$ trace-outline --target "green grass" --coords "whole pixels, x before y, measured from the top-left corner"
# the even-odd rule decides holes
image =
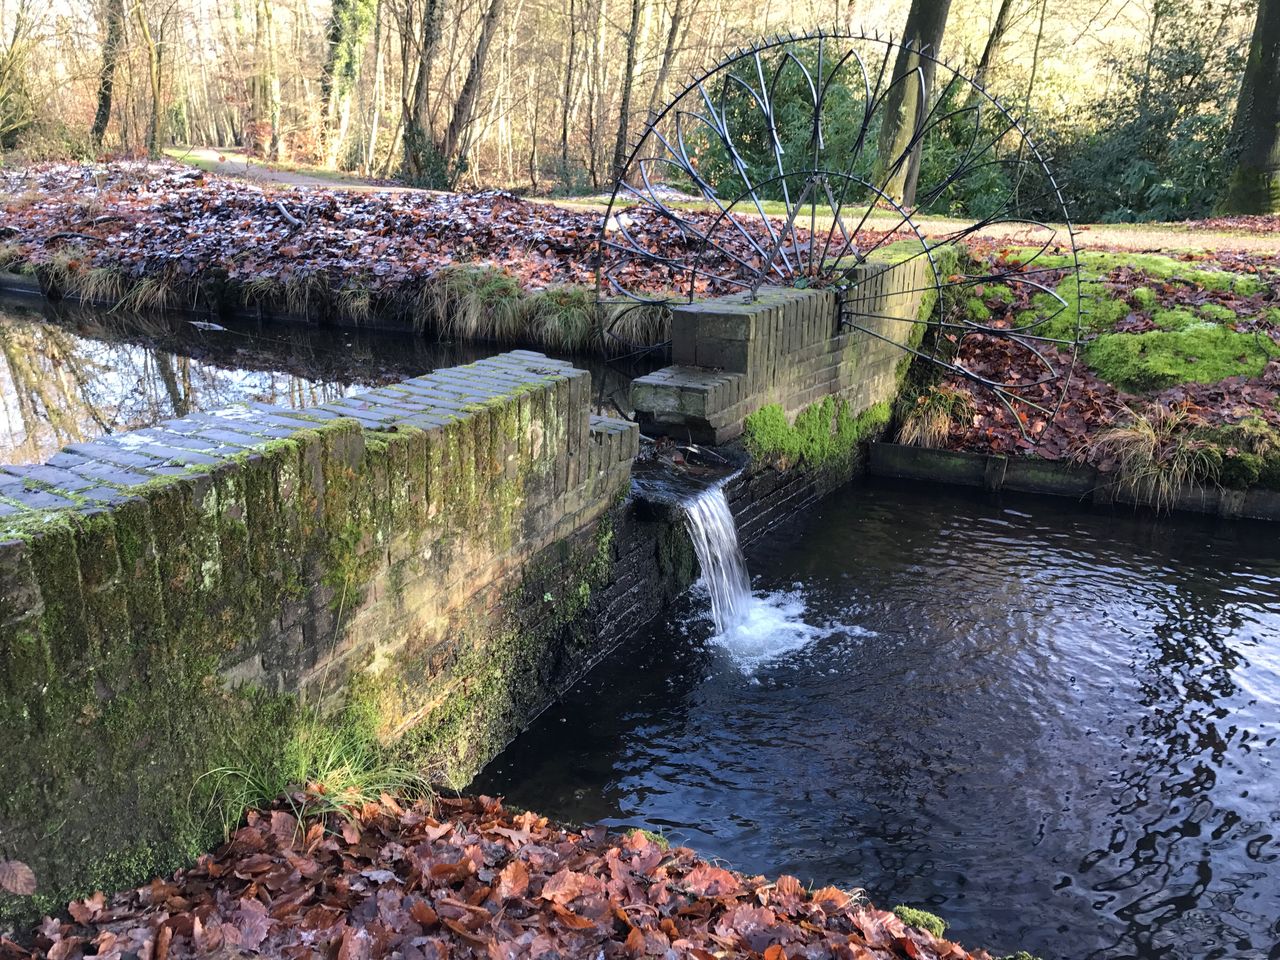
[[[267,806],[282,799],[298,819],[335,812],[347,817],[364,803],[377,801],[383,794],[413,798],[431,793],[426,779],[414,769],[402,765],[377,737],[378,715],[372,704],[354,695],[339,716],[326,718],[315,708],[279,754],[266,757],[246,751],[254,759],[208,771],[192,790],[206,793],[211,798],[203,811],[192,811],[201,822],[215,821],[227,836],[236,829],[247,810]]]

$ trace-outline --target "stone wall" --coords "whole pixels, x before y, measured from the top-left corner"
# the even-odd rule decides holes
[[[588,415],[589,375],[537,354],[517,351],[305,411],[253,405],[69,447],[41,466],[5,469],[0,483],[0,718],[6,744],[0,755],[0,858],[22,859],[37,872],[36,900],[0,899],[0,917],[24,915],[73,894],[132,883],[189,860],[217,838],[220,791],[252,776],[281,776],[300,738],[318,723],[364,724],[439,781],[461,785],[562,688],[616,639],[588,611],[631,625],[653,613],[668,588],[644,584],[671,551],[669,525],[645,524],[622,505],[639,439],[634,425]],[[631,528],[625,546],[617,541],[619,524]]]
[[[633,382],[632,399],[643,432],[704,444],[722,444],[742,434],[747,417],[766,405],[777,404],[792,421],[799,412],[828,396],[844,399],[855,414],[894,397],[900,377],[911,357],[902,347],[918,345],[926,327],[919,321],[934,305],[926,295],[932,273],[928,258],[917,256],[896,261],[869,261],[854,269],[855,282],[845,291],[764,287],[755,299],[745,293],[674,307],[672,323],[672,365]],[[841,313],[864,329],[840,326]]]

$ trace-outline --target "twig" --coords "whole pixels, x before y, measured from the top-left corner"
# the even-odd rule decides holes
[[[80,232],[72,231],[63,231],[52,234],[45,238],[45,242],[72,238],[100,242],[104,241],[102,237]]]
[[[289,212],[282,201],[277,201],[275,204],[276,207],[289,223],[296,227],[300,227],[304,226],[304,222]]]

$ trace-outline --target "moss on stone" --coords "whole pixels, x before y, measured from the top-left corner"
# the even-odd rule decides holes
[[[947,927],[946,921],[934,914],[924,910],[904,905],[899,905],[894,907],[892,912],[905,924],[924,930],[938,938],[942,938]]]
[[[845,467],[856,454],[859,443],[888,424],[891,407],[887,401],[878,403],[854,416],[846,400],[829,396],[803,409],[790,424],[781,405],[769,404],[748,416],[744,423],[744,441],[749,453],[757,460],[773,463],[783,468],[801,463],[812,469],[821,470]]]

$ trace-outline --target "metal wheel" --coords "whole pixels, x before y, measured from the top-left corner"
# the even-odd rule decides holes
[[[627,347],[643,349],[636,318],[673,303],[759,289],[766,284],[831,287],[842,291],[841,303],[854,303],[861,265],[894,270],[923,260],[925,281],[914,289],[933,300],[929,314],[918,321],[927,329],[903,348],[998,398],[1032,442],[1056,415],[1069,384],[1080,338],[1079,269],[1070,217],[1046,160],[1008,109],[951,65],[886,37],[820,32],[773,38],[738,51],[696,78],[647,123],[614,190],[599,238],[598,287],[604,336]],[[842,309],[840,324],[876,335],[852,310]],[[895,137],[885,136],[890,116],[908,116]],[[925,76],[932,73],[932,97],[924,98]],[[993,319],[988,305],[1011,304]]]

